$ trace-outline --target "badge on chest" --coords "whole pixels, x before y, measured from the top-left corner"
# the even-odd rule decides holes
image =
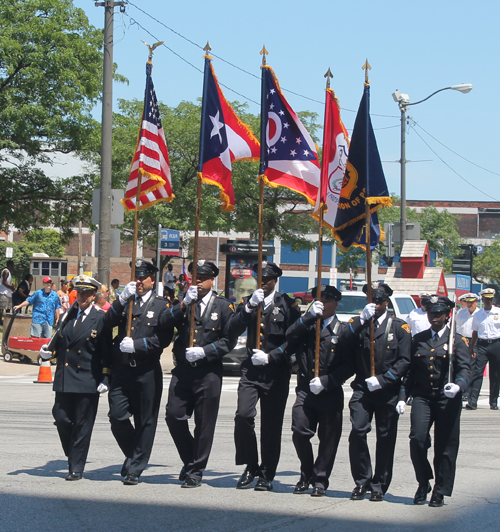
[[[217,321],[219,316],[217,312],[213,312],[212,314],[211,312],[211,320],[213,321]]]
[[[151,310],[147,312],[146,316],[149,320],[150,319],[154,317],[154,311],[151,311]]]
[[[272,311],[273,316],[274,315],[278,315],[280,312],[280,311],[279,307],[274,307]]]
[[[390,343],[391,340],[392,342],[394,338],[394,334],[393,333],[389,333],[387,339]]]

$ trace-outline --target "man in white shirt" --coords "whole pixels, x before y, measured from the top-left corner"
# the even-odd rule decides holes
[[[489,363],[490,392],[489,401],[491,410],[498,410],[498,398],[500,386],[500,379],[499,375],[500,367],[500,308],[493,306],[493,299],[496,291],[492,288],[486,288],[480,292],[484,308],[480,310],[473,316],[472,327],[471,356],[476,358],[476,368],[473,376],[469,401],[465,408],[469,410],[476,410],[478,398],[481,390],[484,369],[487,363]]]
[[[408,316],[407,315],[406,321],[410,327],[412,337],[421,332],[430,328],[431,326],[428,319],[426,309],[430,302],[430,297],[433,295],[429,292],[420,292],[421,307],[416,309],[412,310]]]
[[[14,288],[12,281],[11,273],[14,267],[13,261],[9,260],[7,263],[6,268],[1,271],[0,278],[0,324],[4,323],[3,322],[3,312],[8,310],[12,308],[12,295]]]
[[[172,271],[173,270],[173,266],[170,262],[167,267],[167,271],[165,271],[163,279],[165,291],[169,298],[173,301],[175,294],[175,283],[177,279],[174,275]]]
[[[473,316],[479,311],[478,307],[478,294],[467,293],[458,298],[462,305],[462,308],[456,313],[456,332],[466,339],[470,345],[472,338],[472,328]],[[469,384],[466,390],[462,396],[462,401],[468,401],[471,390],[471,380],[469,380]],[[476,358],[471,358],[471,376],[473,377],[475,373],[476,363]]]

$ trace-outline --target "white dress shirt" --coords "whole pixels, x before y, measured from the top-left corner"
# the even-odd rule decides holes
[[[456,318],[456,332],[461,335],[470,339],[472,336],[472,329],[473,317],[479,310],[477,307],[471,315],[469,308],[465,307],[457,311]]]
[[[411,311],[407,317],[406,322],[410,327],[412,337],[421,332],[430,328],[432,326],[428,320],[427,314],[422,308],[418,308]]]
[[[500,308],[493,306],[488,312],[483,308],[473,315],[472,330],[477,331],[479,339],[487,339],[491,340],[500,338]]]

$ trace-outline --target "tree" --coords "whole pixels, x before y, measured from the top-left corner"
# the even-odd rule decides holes
[[[463,241],[459,234],[456,219],[452,214],[445,210],[439,211],[433,206],[423,208],[419,213],[415,209],[407,208],[407,218],[408,222],[419,222],[421,225],[421,240],[427,240],[429,246],[429,250],[436,252],[438,258],[435,263],[444,268],[445,273],[451,273],[452,260],[452,256],[458,254],[458,247]],[[400,199],[393,195],[393,206],[381,208],[378,212],[379,214],[379,221],[383,228],[383,223],[399,223],[400,219],[400,207],[394,204]],[[392,265],[393,258],[386,256],[387,245],[381,241],[377,249],[380,256],[385,260],[387,264]],[[396,252],[400,253],[400,246],[396,246]]]
[[[0,137],[0,177],[2,184],[0,199],[0,230],[13,225],[23,230],[48,225],[66,229],[85,217],[81,211],[87,209],[94,182],[92,176],[87,175],[77,179],[51,179],[34,166],[39,162],[50,162],[51,153],[83,153],[99,135],[98,123],[91,116],[92,107],[98,102],[102,81],[102,32],[90,25],[84,11],[74,7],[71,0],[16,0],[2,3],[0,14],[0,122],[2,126]]]
[[[500,294],[500,243],[498,240],[494,240],[491,246],[484,247],[484,253],[473,258],[473,277],[478,283],[485,284],[489,287],[494,287]]]
[[[156,250],[157,224],[184,232],[193,231],[195,226],[195,204],[196,198],[201,102],[181,102],[176,108],[159,104],[168,147],[175,199],[170,203],[161,202],[149,209],[141,211],[139,221],[139,236],[151,249]],[[214,232],[218,229],[226,233],[231,230],[250,232],[252,238],[258,238],[258,208],[259,186],[257,180],[259,163],[237,162],[233,168],[233,184],[235,191],[236,204],[234,212],[222,212],[219,206],[219,188],[203,184],[200,227],[202,231]],[[264,238],[267,242],[277,236],[291,245],[293,250],[312,248],[317,244],[308,240],[303,235],[317,231],[317,223],[304,210],[304,200],[301,196],[281,187],[277,188],[265,187],[264,218]],[[137,134],[143,105],[143,101],[135,100],[130,101],[120,100],[119,111],[114,117],[113,144],[113,187],[125,188],[129,177],[130,165],[137,140]],[[249,124],[256,133],[259,129],[259,117],[246,112],[246,106],[233,102],[233,106],[243,121]],[[125,223],[121,229],[126,238],[132,238],[134,213],[127,213]],[[317,114],[304,112],[303,117],[311,131],[315,132],[317,128]],[[185,255],[189,252],[190,239],[185,239],[183,245]],[[162,263],[170,258],[165,256]]]

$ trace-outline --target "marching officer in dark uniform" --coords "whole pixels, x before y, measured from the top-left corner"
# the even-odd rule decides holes
[[[54,380],[55,401],[52,412],[64,452],[68,459],[69,473],[65,480],[72,481],[81,479],[89,450],[91,437],[99,401],[99,394],[108,391],[110,369],[111,333],[104,326],[104,313],[97,311],[92,304],[101,285],[95,279],[82,275],[74,279],[77,302],[56,332],[57,338],[53,351],[48,351],[45,344],[40,351],[41,358],[47,360],[57,356],[57,365]]]
[[[105,314],[105,323],[110,328],[118,326],[118,335],[115,339],[112,352],[113,360],[113,373],[109,396],[111,430],[126,458],[121,471],[125,485],[137,485],[142,472],[146,468],[153,446],[163,386],[163,380],[160,359],[162,352],[169,344],[173,335],[173,328],[160,327],[160,316],[171,306],[168,300],[154,295],[155,273],[159,270],[152,263],[138,259],[135,266],[135,281],[130,282]],[[133,298],[131,336],[127,336],[127,323],[130,298]],[[134,424],[129,420],[132,416],[134,420]]]
[[[301,464],[301,477],[294,490],[294,494],[307,494],[310,484],[313,488],[311,496],[320,497],[325,495],[341,435],[342,427],[342,414],[344,398],[341,383],[336,381],[331,373],[332,369],[339,360],[339,338],[347,328],[347,324],[340,322],[334,313],[343,295],[333,286],[321,285],[321,301],[315,301],[310,310],[287,330],[286,337],[288,345],[296,345],[296,355],[299,369],[295,403],[292,412],[292,422],[293,442]],[[318,316],[321,318],[319,377],[314,377],[316,345],[316,328]],[[318,456],[314,462],[311,439],[317,431],[319,440]],[[316,299],[318,287],[314,287],[312,294]]]
[[[247,357],[241,367],[241,377],[238,388],[238,403],[235,418],[235,428],[234,435],[236,450],[236,465],[246,465],[246,468],[238,482],[236,487],[240,489],[251,487],[256,476],[258,480],[254,489],[258,491],[271,491],[280,455],[283,418],[289,391],[289,384],[291,372],[290,356],[295,350],[290,349],[285,337],[286,330],[301,316],[296,302],[287,295],[275,291],[276,280],[282,275],[282,271],[274,262],[264,261],[262,265],[262,288],[257,290],[249,297],[243,298],[233,318],[236,323],[238,337],[247,329]],[[261,462],[259,467],[258,447],[255,431],[256,404],[260,400],[261,413]],[[261,310],[259,345],[257,347],[257,309],[260,304]],[[258,272],[258,264],[254,264],[253,271]]]
[[[406,400],[409,395],[413,396],[411,415],[410,450],[411,458],[419,485],[414,498],[414,504],[424,504],[431,489],[429,480],[434,478],[427,454],[431,444],[430,431],[434,423],[434,462],[435,483],[429,506],[434,507],[443,506],[444,495],[451,496],[453,488],[459,442],[461,404],[461,393],[466,390],[470,376],[470,351],[467,338],[453,332],[446,326],[450,312],[456,305],[446,297],[432,296],[427,311],[431,328],[413,336],[411,364],[400,393],[400,401],[397,406],[398,412],[403,414]],[[455,342],[450,345],[450,333]],[[450,377],[450,363],[453,370]]]
[[[342,350],[342,365],[333,375],[337,382],[343,382],[352,375],[356,375],[351,385],[353,393],[349,404],[352,428],[349,438],[349,452],[352,475],[356,484],[351,496],[351,500],[360,500],[364,498],[367,491],[371,491],[370,501],[382,501],[391,481],[397,432],[398,416],[396,409],[402,378],[409,368],[411,349],[411,336],[409,324],[400,319],[389,315],[387,308],[392,290],[386,283],[374,283],[372,291],[372,302],[368,303],[359,317],[351,318],[346,336],[351,345]],[[376,465],[373,473],[367,441],[367,435],[370,431],[373,414],[376,420]],[[374,328],[375,376],[370,376],[370,334],[368,324],[373,318]],[[367,284],[362,289],[367,294]]]
[[[192,488],[200,486],[203,473],[206,467],[212,446],[221,393],[223,367],[221,358],[236,346],[237,334],[230,323],[234,313],[234,305],[229,301],[212,290],[213,282],[219,271],[216,265],[210,261],[198,260],[196,285],[189,288],[182,302],[176,304],[163,315],[162,322],[167,327],[176,327],[178,333],[175,339],[173,350],[176,366],[173,370],[166,410],[166,422],[183,463],[183,467],[179,476],[183,488]],[[194,311],[194,347],[189,347],[190,329],[190,315]],[[188,420],[194,412],[195,425],[194,436],[190,433]],[[192,262],[188,269],[192,272]]]

